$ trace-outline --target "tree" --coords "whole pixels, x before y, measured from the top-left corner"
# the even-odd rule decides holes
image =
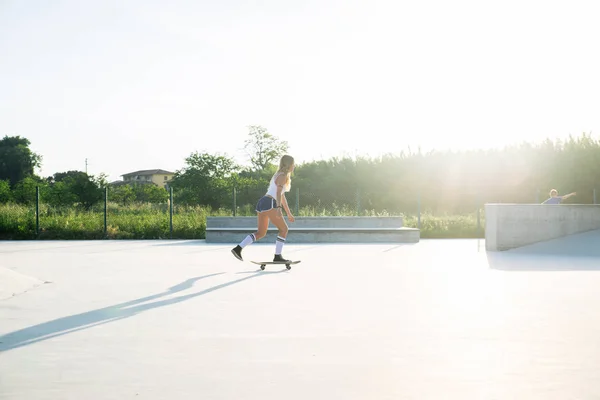
[[[28,176],[15,184],[13,191],[13,196],[15,201],[22,204],[26,204],[31,205],[35,203],[36,199],[36,186],[39,186],[43,194],[44,187],[46,186],[46,182],[36,177]]]
[[[44,198],[51,206],[70,206],[77,202],[77,196],[71,192],[69,185],[62,181],[57,182],[53,182],[50,186]]]
[[[183,169],[176,172],[170,184],[178,192],[176,200],[180,203],[209,205],[214,208],[217,208],[224,204],[230,203],[233,176],[240,168],[232,159],[226,156],[195,152],[185,159],[187,165]]]
[[[42,157],[29,149],[30,143],[28,139],[17,136],[12,137],[6,136],[0,142],[0,180],[4,180],[8,179],[12,187],[25,178],[33,175],[35,169],[40,167]]]
[[[288,143],[279,139],[271,134],[264,128],[260,126],[249,126],[249,134],[250,138],[245,141],[245,149],[250,159],[252,166],[255,170],[263,170],[288,151]]]
[[[74,178],[66,180],[70,186],[72,193],[76,195],[80,204],[86,209],[90,209],[95,204],[102,200],[103,194],[100,184],[93,176],[90,176],[83,172],[82,174]]]
[[[128,205],[133,203],[136,199],[136,195],[131,185],[123,185],[121,186],[117,186],[111,189],[110,194],[109,192],[109,197],[111,201],[122,205]]]
[[[69,171],[57,173],[46,179],[51,187],[49,198],[54,205],[70,205],[75,202],[81,204],[84,208],[89,209],[95,204],[102,200],[102,187],[105,183],[105,179],[103,175],[97,178],[81,171]]]
[[[0,203],[6,203],[12,200],[12,193],[10,187],[10,182],[7,180],[0,180]]]
[[[182,170],[176,172],[174,178],[180,178],[185,175],[187,177],[196,176],[205,179],[211,178],[214,179],[222,179],[228,177],[239,169],[239,167],[232,158],[224,155],[195,152],[185,159],[187,166]]]
[[[133,192],[135,195],[136,201],[144,203],[150,203],[157,204],[166,203],[169,196],[167,191],[163,188],[153,184],[149,185],[133,185]]]
[[[85,175],[86,173],[81,171],[73,170],[69,170],[71,171],[62,172],[58,172],[51,176],[45,179],[49,182],[48,183],[52,184],[60,182],[63,182],[69,179],[73,179],[78,177],[83,174]]]

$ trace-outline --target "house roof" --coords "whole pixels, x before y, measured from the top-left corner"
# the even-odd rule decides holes
[[[141,170],[121,175],[121,176],[125,177],[130,176],[143,176],[159,174],[174,174],[173,172],[165,171],[167,170],[157,169],[153,169],[151,170]]]
[[[131,184],[138,185],[155,185],[153,182],[149,181],[124,181],[120,180],[122,181],[114,181],[109,183],[109,186],[118,187],[116,186],[133,185]]]

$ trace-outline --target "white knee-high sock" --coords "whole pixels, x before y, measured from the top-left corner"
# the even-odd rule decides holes
[[[252,243],[256,241],[256,238],[254,234],[250,234],[238,245],[243,248]]]
[[[276,248],[275,253],[276,255],[280,255],[282,252],[283,247],[285,243],[286,239],[280,236],[277,236],[276,243]]]

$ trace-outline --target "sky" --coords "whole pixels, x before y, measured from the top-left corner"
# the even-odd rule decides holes
[[[445,150],[499,147],[524,141],[534,142],[600,132],[600,62],[596,43],[600,30],[596,18],[599,6],[592,1],[503,1],[303,0],[219,0],[37,1],[0,0],[0,135],[28,137],[32,149],[43,156],[42,177],[69,170],[84,170],[87,158],[89,174],[107,173],[111,182],[134,170],[159,168],[174,171],[185,167],[185,158],[195,151],[231,156],[243,164],[249,164],[243,149],[251,125],[259,125],[289,144],[289,152],[299,163],[336,156],[377,155],[416,148]]]

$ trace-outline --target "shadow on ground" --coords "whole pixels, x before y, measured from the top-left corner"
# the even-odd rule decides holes
[[[173,239],[166,241],[162,240],[158,243],[152,244],[152,246],[164,247],[183,246],[197,246],[204,245],[205,241],[202,239]],[[220,248],[224,247],[223,244]]]
[[[50,339],[70,333],[79,331],[122,319],[131,317],[145,311],[175,304],[224,288],[243,281],[267,274],[280,273],[287,270],[269,272],[255,271],[252,275],[214,286],[195,293],[147,303],[148,302],[192,288],[197,281],[214,276],[223,274],[223,272],[210,274],[198,277],[191,278],[160,293],[111,306],[49,321],[0,336],[0,352],[6,351]]]
[[[571,235],[561,238],[534,244],[506,251],[496,252],[487,251],[487,257],[490,268],[509,271],[600,271],[600,230]]]

